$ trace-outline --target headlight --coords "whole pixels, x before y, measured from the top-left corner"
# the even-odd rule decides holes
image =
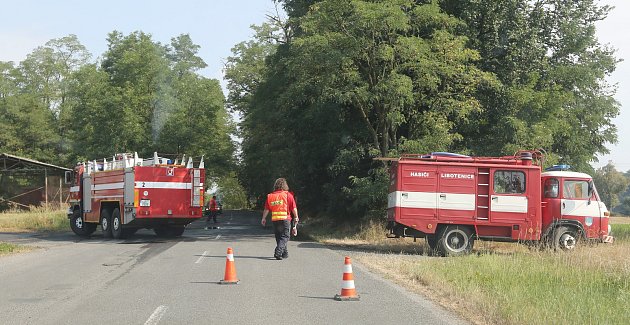
[[[150,200],[148,199],[144,199],[140,200],[140,207],[150,207]]]

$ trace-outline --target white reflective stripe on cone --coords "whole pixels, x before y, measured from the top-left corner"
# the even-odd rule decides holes
[[[230,261],[234,261],[234,257],[233,254],[227,254],[227,259]]]
[[[355,288],[354,284],[354,280],[345,280],[347,281],[343,281],[342,285],[342,289],[353,289]]]
[[[352,273],[352,265],[348,264],[346,264],[348,265],[344,264],[344,273]]]

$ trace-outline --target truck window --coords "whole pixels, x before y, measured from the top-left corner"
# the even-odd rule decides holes
[[[559,189],[559,184],[558,180],[554,178],[550,178],[545,181],[544,188],[544,197],[547,198],[556,198],[558,197]]]
[[[588,182],[583,180],[564,180],[563,191],[563,198],[568,199],[588,199]]]
[[[518,171],[495,171],[494,176],[494,192],[497,194],[521,194],[525,192],[526,186],[525,188],[526,181],[524,172]]]

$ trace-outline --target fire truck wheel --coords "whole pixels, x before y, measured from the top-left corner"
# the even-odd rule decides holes
[[[115,239],[119,239],[123,238],[123,232],[122,223],[120,215],[120,210],[117,208],[115,208],[112,213],[111,220],[111,227],[112,237]]]
[[[100,221],[102,233],[104,238],[110,238],[112,237],[111,224],[111,217],[109,211],[110,210],[104,209],[101,212],[101,223]]]
[[[578,240],[579,236],[575,229],[568,227],[562,226],[557,228],[554,232],[554,240],[553,244],[555,249],[557,250],[570,251],[574,249],[577,245]]]
[[[474,241],[471,230],[467,227],[463,226],[447,226],[442,229],[437,241],[437,250],[444,256],[456,256],[468,254],[472,251]]]
[[[96,228],[96,224],[84,222],[81,212],[78,210],[74,210],[72,217],[70,219],[70,225],[73,232],[77,235],[84,237],[86,237],[90,235],[94,232]]]

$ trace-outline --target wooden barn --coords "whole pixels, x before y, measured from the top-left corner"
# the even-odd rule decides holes
[[[11,208],[28,209],[34,206],[57,206],[61,207],[65,204],[68,197],[69,189],[69,185],[64,182],[65,173],[72,171],[70,169],[34,160],[5,153],[0,154],[0,211]]]

